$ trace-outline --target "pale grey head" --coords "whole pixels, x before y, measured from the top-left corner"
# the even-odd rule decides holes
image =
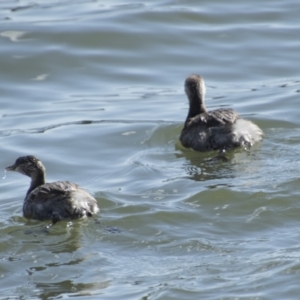
[[[25,175],[31,178],[33,178],[37,176],[37,175],[44,174],[46,170],[40,160],[35,157],[31,155],[27,156],[19,157],[14,164],[10,166],[5,168],[6,171],[15,171]]]
[[[189,100],[192,101],[193,99],[197,99],[198,101],[202,100],[203,102],[206,91],[204,80],[201,76],[196,74],[191,74],[193,75],[190,75],[186,78],[184,88],[185,86],[185,92]]]

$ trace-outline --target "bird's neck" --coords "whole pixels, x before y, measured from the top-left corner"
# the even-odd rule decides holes
[[[39,172],[41,173],[35,174],[37,175],[31,178],[31,183],[26,195],[26,197],[36,188],[41,185],[45,184],[46,180],[45,182],[45,174],[43,172]]]
[[[193,118],[194,117],[200,114],[207,112],[206,107],[204,103],[204,97],[201,95],[196,95],[198,96],[194,96],[191,98],[189,100],[190,105],[188,114],[187,119]]]

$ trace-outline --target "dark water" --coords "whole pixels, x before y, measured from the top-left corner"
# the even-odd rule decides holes
[[[11,172],[1,181],[0,222],[0,299],[55,299],[76,297],[91,299],[299,299],[300,247],[299,243],[300,207],[299,167],[300,149],[300,112],[298,105],[300,89],[299,66],[299,6],[297,1],[205,1],[65,1],[0,1],[1,168],[11,165],[18,156],[30,154],[38,156],[46,166],[48,181],[69,180],[82,185],[97,198],[102,213],[94,220],[81,220],[71,223],[61,222],[46,231],[47,222],[28,221],[22,217],[22,201],[29,183],[28,178]],[[189,106],[183,90],[184,79],[191,72],[203,75],[207,85],[207,106],[211,109],[218,107],[233,107],[244,117],[258,124],[265,133],[264,140],[249,152],[238,150],[228,153],[229,162],[206,162],[212,153],[202,154],[183,149],[177,141]]]

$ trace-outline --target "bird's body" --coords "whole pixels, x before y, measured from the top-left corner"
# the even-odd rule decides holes
[[[204,103],[205,89],[204,81],[200,75],[190,75],[185,82],[185,90],[190,104],[189,112],[180,136],[180,140],[183,146],[187,148],[191,148],[197,151],[224,150],[237,147],[246,146],[251,146],[256,142],[262,139],[263,134],[260,128],[250,121],[242,119],[236,111],[232,109],[224,108],[208,111],[207,111]]]
[[[69,219],[75,219],[85,217],[89,217],[99,212],[97,201],[87,192],[76,184],[66,181],[60,181],[49,183],[45,183],[45,168],[39,160],[33,156],[25,156],[17,159],[14,165],[6,168],[9,171],[16,171],[28,176],[31,178],[31,183],[23,203],[23,214],[25,218],[40,220],[52,220],[53,224],[60,220]]]

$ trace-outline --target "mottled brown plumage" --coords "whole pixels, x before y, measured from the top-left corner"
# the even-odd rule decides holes
[[[222,150],[244,146],[251,146],[262,138],[263,133],[259,127],[250,121],[242,119],[234,109],[223,108],[210,111],[207,111],[204,100],[205,94],[205,86],[203,78],[198,75],[190,75],[185,82],[185,91],[189,100],[189,112],[180,136],[180,140],[183,146],[189,148],[199,151]]]
[[[25,156],[17,159],[14,165],[6,168],[7,171],[16,171],[31,178],[31,183],[23,203],[23,216],[29,219],[44,220],[52,220],[53,224],[60,220],[81,218],[87,216],[92,216],[98,212],[99,210],[96,200],[84,190],[76,184],[66,181],[60,181],[49,183],[45,183],[45,168],[39,159],[33,156]]]

